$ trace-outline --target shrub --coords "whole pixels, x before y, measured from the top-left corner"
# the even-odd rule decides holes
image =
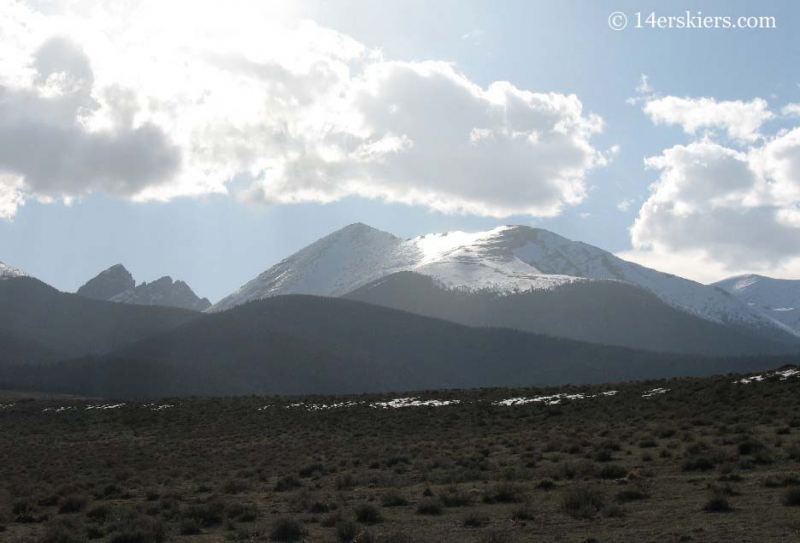
[[[342,475],[337,476],[335,480],[335,487],[337,491],[343,491],[350,490],[354,489],[357,485],[357,481],[352,474],[347,473]]]
[[[300,524],[296,520],[289,518],[280,518],[274,522],[270,533],[270,537],[272,540],[284,542],[292,542],[299,541],[303,538],[305,534]]]
[[[739,443],[738,447],[738,451],[740,455],[752,455],[761,451],[766,447],[763,443],[751,437],[748,437],[743,441]]]
[[[514,521],[528,521],[533,520],[534,516],[530,505],[526,503],[517,507],[512,511],[511,518]]]
[[[337,524],[337,538],[341,543],[348,543],[354,541],[358,535],[358,526],[354,521],[350,520],[342,521]]]
[[[728,500],[722,493],[713,493],[710,499],[706,503],[703,508],[704,511],[714,513],[719,513],[728,512],[732,510]]]
[[[518,503],[523,501],[522,491],[519,486],[508,484],[501,484],[496,486],[489,492],[484,495],[483,500],[486,503]]]
[[[109,538],[109,543],[157,543],[165,540],[166,532],[163,522],[145,516],[133,517],[128,518],[124,526],[116,533]]]
[[[258,508],[252,504],[246,504],[236,503],[228,506],[226,513],[228,518],[232,518],[240,522],[254,522],[258,517]]]
[[[312,503],[309,508],[309,512],[313,514],[317,514],[326,513],[330,511],[330,506],[326,503],[317,501]]]
[[[556,486],[555,482],[549,479],[544,479],[537,484],[537,488],[547,491],[548,490],[550,490]]]
[[[441,502],[437,499],[433,498],[424,498],[418,505],[416,510],[418,514],[425,515],[441,515],[442,511],[442,506]]]
[[[103,504],[94,507],[88,511],[87,510],[86,516],[91,519],[100,521],[104,521],[111,515],[111,510],[109,506]]]
[[[54,522],[48,526],[43,537],[40,539],[41,543],[81,543],[85,540],[76,533],[80,527],[64,522]]]
[[[58,512],[61,514],[67,514],[80,512],[84,509],[87,503],[87,500],[85,496],[72,494],[65,497],[60,501]]]
[[[440,499],[445,507],[463,507],[471,505],[473,500],[471,495],[456,488],[451,488],[440,494]]]
[[[366,524],[374,524],[382,521],[382,517],[380,512],[377,507],[369,504],[359,504],[355,509],[356,521]]]
[[[621,466],[610,464],[612,465],[606,465],[598,472],[598,477],[604,479],[622,479],[628,475],[628,470]]]
[[[408,500],[402,495],[399,492],[392,490],[383,495],[382,500],[382,505],[385,507],[395,507],[408,505]]]
[[[598,512],[604,506],[604,497],[599,491],[583,487],[580,487],[569,490],[562,499],[562,508],[566,513],[574,518],[589,518]]]
[[[699,456],[692,458],[687,458],[684,462],[682,467],[684,471],[707,471],[712,469],[715,467],[715,463],[710,457],[706,456]]]
[[[463,522],[463,526],[467,527],[471,527],[475,528],[484,526],[489,523],[489,519],[485,516],[473,511],[467,514],[464,518]]]
[[[515,540],[511,533],[503,531],[504,532],[491,532],[483,535],[480,539],[481,543],[511,543]]]
[[[292,475],[288,475],[278,480],[275,486],[275,490],[278,492],[284,492],[293,490],[301,487],[303,485],[298,478]]]
[[[180,529],[180,535],[195,535],[201,533],[201,526],[197,519],[193,518],[185,518],[181,520]]]
[[[636,489],[626,489],[621,491],[616,494],[615,499],[618,503],[625,503],[647,499],[649,496],[648,494],[640,490]]]
[[[782,501],[783,505],[792,507],[796,507],[800,506],[800,489],[795,488],[788,490],[784,493],[782,497]]]
[[[312,464],[304,467],[300,469],[298,475],[302,478],[309,478],[313,476],[317,472],[321,473],[324,472],[324,467],[320,464]]]
[[[231,494],[233,495],[242,493],[250,489],[250,485],[247,480],[239,479],[230,479],[225,482],[222,486],[222,492],[226,494]]]
[[[609,518],[620,518],[624,516],[625,512],[623,508],[618,505],[614,504],[610,504],[602,509],[602,516]]]

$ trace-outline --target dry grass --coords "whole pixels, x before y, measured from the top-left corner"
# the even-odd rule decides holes
[[[88,400],[14,398],[14,407],[0,410],[0,540],[59,542],[86,541],[134,542],[183,541],[378,541],[383,543],[588,540],[610,541],[733,540],[784,541],[800,537],[800,379],[735,385],[730,377],[569,389],[592,393],[613,387],[619,394],[551,405],[495,406],[493,400],[554,392],[545,390],[485,390],[418,393],[426,399],[461,399],[461,405],[384,410],[359,407],[313,411],[285,406],[299,401],[322,404],[345,401],[371,401],[378,397],[192,399],[166,400],[173,408],[153,412],[135,401],[116,411],[85,410]],[[671,389],[667,394],[644,400],[641,394],[658,386]],[[76,407],[60,413],[43,412],[44,407]]]

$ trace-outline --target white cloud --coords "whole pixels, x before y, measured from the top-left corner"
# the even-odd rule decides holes
[[[641,94],[649,94],[654,92],[654,89],[649,82],[649,77],[645,74],[640,75],[640,83],[636,86],[636,91]]]
[[[97,191],[141,201],[227,192],[232,178],[245,173],[254,181],[241,197],[248,201],[269,203],[330,202],[350,195],[427,206],[435,210],[497,216],[516,214],[551,216],[586,199],[586,175],[611,159],[593,147],[592,137],[603,128],[599,117],[584,112],[580,100],[572,95],[530,92],[501,81],[482,89],[447,62],[391,62],[347,36],[307,21],[296,22],[283,11],[288,4],[250,0],[215,3],[141,1],[137,3],[47,3],[47,15],[22,2],[13,1],[0,12],[0,172],[17,179],[12,189],[0,186],[0,210],[11,216],[25,197],[73,199]]]
[[[24,198],[21,191],[22,183],[22,179],[16,176],[0,174],[0,218],[10,218],[14,216],[20,206],[24,205]]]
[[[622,212],[628,212],[631,207],[635,202],[635,200],[631,199],[625,199],[617,203],[617,209]]]
[[[800,131],[799,127],[767,139],[763,144],[741,152],[706,139],[686,145],[678,145],[664,151],[662,155],[646,159],[646,166],[661,172],[658,180],[651,188],[651,195],[641,208],[631,231],[633,250],[620,255],[647,265],[700,280],[709,281],[738,273],[756,272],[776,275],[800,273]]]
[[[788,117],[800,117],[800,104],[794,103],[790,103],[792,104],[788,104],[781,109],[781,115]]]
[[[768,110],[768,105],[765,100],[757,98],[749,102],[739,101],[718,101],[713,98],[681,98],[672,96],[646,100],[644,111],[657,124],[681,125],[687,134],[696,134],[699,130],[723,129],[729,138],[741,142],[755,142],[761,137],[760,130],[764,122],[774,117],[773,113]]]
[[[462,35],[460,39],[467,41],[471,41],[477,44],[481,42],[486,35],[485,31],[481,29],[474,29],[467,32]]]

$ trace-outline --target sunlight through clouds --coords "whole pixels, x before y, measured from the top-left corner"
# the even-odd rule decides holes
[[[0,145],[0,171],[17,181],[0,183],[0,216],[11,217],[25,198],[79,198],[96,191],[140,202],[234,192],[243,202],[269,204],[334,201],[352,196],[424,206],[441,212],[501,217],[513,215],[553,216],[587,198],[586,176],[608,163],[613,153],[600,152],[591,141],[604,128],[601,118],[585,111],[575,95],[530,92],[503,81],[481,88],[450,63],[435,61],[409,62],[390,60],[348,36],[294,16],[290,3],[243,1],[222,4],[144,1],[129,3],[54,3],[39,11],[26,2],[13,2],[0,13]],[[248,179],[249,186],[241,190],[230,185],[234,177]]]

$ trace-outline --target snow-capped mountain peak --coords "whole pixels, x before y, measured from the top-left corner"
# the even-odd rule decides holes
[[[625,261],[602,249],[568,239],[546,230],[524,226],[501,226],[488,231],[472,233],[458,231],[423,235],[406,240],[359,223],[348,226],[321,239],[283,260],[211,307],[209,311],[222,311],[248,301],[284,294],[307,294],[327,296],[342,296],[372,282],[400,271],[409,271],[430,277],[443,288],[467,291],[491,292],[501,295],[534,290],[554,289],[566,284],[582,281],[622,281],[650,291],[669,305],[714,322],[778,330],[786,334],[787,328],[721,290]]]

